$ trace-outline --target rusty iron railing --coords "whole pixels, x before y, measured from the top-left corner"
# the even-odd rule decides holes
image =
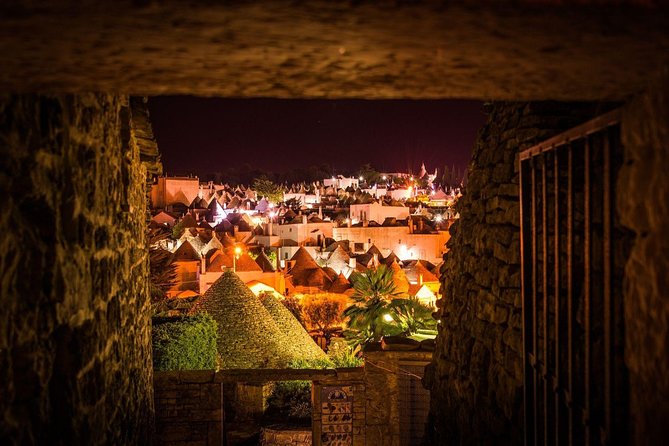
[[[620,111],[615,110],[523,151],[519,155],[520,173],[524,382],[525,445],[617,444],[624,441],[623,420],[627,415],[628,395],[623,357],[622,306],[622,266],[615,219],[614,192],[617,171],[621,164]]]

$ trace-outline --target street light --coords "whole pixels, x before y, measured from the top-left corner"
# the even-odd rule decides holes
[[[237,246],[234,248],[233,265],[233,272],[237,273],[236,272],[236,261],[240,256],[242,252],[242,251],[241,247]]]

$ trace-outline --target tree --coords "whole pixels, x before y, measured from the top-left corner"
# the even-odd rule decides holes
[[[160,242],[166,239],[170,235],[160,228],[156,228],[148,230],[147,239],[149,246],[149,264],[150,268],[149,285],[152,303],[159,304],[167,298],[166,292],[173,287],[176,281],[176,267],[172,262],[172,254],[168,251],[160,247]]]
[[[433,309],[414,298],[402,298],[392,300],[389,306],[389,314],[400,328],[403,334],[409,336],[417,332],[421,329],[436,330],[437,321],[432,316]]]
[[[356,346],[370,342],[378,342],[385,335],[395,335],[401,333],[401,328],[397,325],[389,314],[391,300],[399,296],[394,283],[392,270],[381,265],[376,269],[370,270],[364,273],[354,273],[351,278],[354,290],[352,298],[354,303],[344,310],[343,316],[348,319],[348,329],[343,333],[351,344]]]
[[[172,238],[176,240],[180,238],[183,234],[185,230],[185,228],[183,222],[181,220],[173,226],[171,234]]]
[[[302,301],[302,310],[305,318],[305,322],[312,327],[316,327],[325,334],[343,323],[342,313],[345,306],[343,299],[339,296],[325,293],[305,296]]]
[[[394,281],[392,269],[381,265],[376,269],[360,274],[354,274],[351,278],[355,292],[352,297],[355,302],[345,310],[343,315],[348,318],[348,328],[344,334],[349,343],[355,347],[371,342],[379,342],[383,336],[390,336],[401,335],[410,336],[422,329],[436,330],[436,322],[432,316],[432,309],[422,304],[415,298],[401,298]]]
[[[263,175],[255,179],[253,183],[253,189],[259,197],[265,197],[269,202],[274,203],[280,203],[283,199],[283,189],[278,185],[271,181],[270,179]]]
[[[293,315],[306,330],[306,326],[304,318],[303,308],[299,300],[294,297],[286,296],[281,302]]]
[[[364,164],[366,165],[361,166],[358,171],[358,175],[364,179],[365,183],[369,185],[374,184],[381,182],[381,176],[377,170],[369,164]]]

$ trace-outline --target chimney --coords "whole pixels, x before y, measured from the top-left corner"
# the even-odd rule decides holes
[[[205,255],[201,255],[201,274],[205,274],[206,272],[206,259]]]
[[[302,217],[302,224],[307,224],[307,216],[303,214]]]
[[[357,263],[357,259],[355,258],[350,258],[349,261],[349,267],[354,270],[356,269]]]
[[[418,285],[421,286],[422,286],[423,282],[423,275],[421,272],[418,277]]]

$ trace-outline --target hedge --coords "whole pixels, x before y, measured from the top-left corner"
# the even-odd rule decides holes
[[[217,350],[216,346],[217,336],[217,324],[209,314],[197,314],[199,315],[176,318],[154,318],[152,331],[153,359],[154,369],[159,371],[170,370],[207,370],[216,368]]]

